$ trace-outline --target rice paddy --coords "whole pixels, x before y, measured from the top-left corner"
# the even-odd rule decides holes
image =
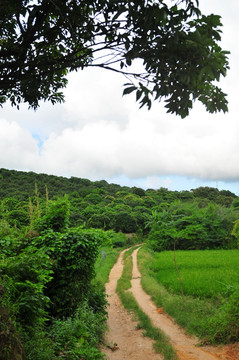
[[[239,250],[209,250],[197,251],[176,251],[175,256],[180,276],[182,281],[184,294],[201,298],[215,298],[222,297],[229,292],[231,287],[239,286]],[[181,288],[179,279],[174,260],[174,253],[172,250],[167,252],[155,253],[154,260],[151,269],[156,280],[172,293],[181,294]]]

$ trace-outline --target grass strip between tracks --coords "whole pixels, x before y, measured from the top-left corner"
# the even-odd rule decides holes
[[[117,292],[124,306],[128,311],[133,313],[134,319],[138,322],[137,329],[144,329],[144,335],[149,337],[155,341],[154,346],[155,351],[159,352],[163,355],[165,360],[173,360],[177,359],[175,351],[170,343],[168,338],[160,329],[153,327],[151,322],[149,318],[141,309],[138,305],[132,293],[128,291],[131,287],[132,269],[133,266],[131,254],[135,249],[136,247],[132,248],[124,254],[124,266],[123,273],[117,284]]]

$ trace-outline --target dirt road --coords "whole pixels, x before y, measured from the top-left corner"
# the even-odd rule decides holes
[[[123,269],[123,256],[125,249],[120,255],[117,262],[111,270],[109,278],[109,282],[106,286],[106,292],[109,296],[108,321],[109,332],[107,335],[107,346],[102,350],[106,355],[108,360],[162,360],[162,356],[154,352],[152,348],[152,341],[142,335],[142,331],[136,329],[136,323],[132,321],[132,316],[124,309],[116,292],[117,280],[121,277]],[[139,248],[132,253],[133,261],[133,271],[131,283],[132,286],[131,290],[136,300],[141,308],[150,318],[154,326],[160,328],[169,337],[172,344],[176,351],[179,360],[239,360],[238,346],[227,346],[223,348],[209,347],[197,347],[196,345],[199,341],[197,338],[188,336],[168,315],[160,311],[151,300],[149,295],[144,292],[141,286],[140,281],[141,276],[137,264],[137,253]]]

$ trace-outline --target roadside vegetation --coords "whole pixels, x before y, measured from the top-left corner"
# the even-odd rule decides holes
[[[110,270],[117,258],[120,249],[144,242],[148,245],[139,251],[139,257],[145,290],[152,295],[157,305],[161,306],[191,333],[195,333],[204,341],[211,343],[237,342],[239,338],[239,291],[238,268],[239,222],[239,198],[231,192],[209,188],[200,188],[190,191],[175,192],[162,188],[158,190],[122,187],[102,181],[92,182],[86,179],[60,177],[0,169],[0,359],[38,360],[76,359],[95,360],[104,358],[99,348],[106,326],[106,298],[104,288]],[[130,273],[127,256],[126,271]],[[128,297],[130,293],[121,295]]]
[[[2,201],[0,224],[0,291],[1,295],[0,312],[0,358],[4,360],[49,360],[64,359],[73,360],[81,358],[87,360],[99,360],[105,358],[99,347],[105,331],[107,315],[106,308],[107,302],[104,285],[108,278],[109,272],[118,256],[120,246],[129,246],[134,240],[122,233],[117,233],[113,230],[105,231],[101,229],[87,228],[85,226],[69,227],[70,209],[70,204],[67,196],[50,201],[46,195],[45,202],[41,200],[35,187],[35,196],[29,200],[28,209],[28,220],[25,225],[17,223],[19,212],[15,213],[15,224],[8,221],[9,211],[5,205],[7,201]],[[12,222],[14,218],[11,214]]]
[[[67,225],[68,209],[67,202],[60,201],[49,204],[49,209],[44,216],[40,218],[26,228],[19,230],[8,227],[7,235],[1,234],[0,244],[1,248],[0,274],[1,284],[1,317],[0,321],[1,335],[0,359],[53,360],[60,358],[71,359],[85,358],[89,360],[104,359],[98,347],[106,328],[105,322],[106,318],[106,301],[104,293],[97,285],[92,283],[95,272],[94,264],[98,256],[100,247],[108,241],[107,235],[101,230],[94,229],[74,228],[69,229]],[[52,220],[57,218],[57,222]]]

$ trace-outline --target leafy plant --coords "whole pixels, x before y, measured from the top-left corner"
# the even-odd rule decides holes
[[[239,249],[239,220],[236,220],[234,223],[233,230],[232,228],[232,232],[231,234],[236,238],[237,242],[237,246]]]
[[[128,237],[124,234],[121,232],[116,232],[113,230],[109,230],[108,229],[107,234],[109,237],[113,247],[115,248],[119,247],[123,247],[127,245],[128,243]]]
[[[60,232],[64,231],[67,227],[69,223],[70,205],[68,200],[68,196],[63,198],[58,198],[57,200],[49,202],[48,206],[46,210],[46,214],[42,217],[36,222],[36,228],[40,231],[46,230],[48,229],[52,229],[53,231]]]
[[[2,285],[0,285],[0,295],[1,299],[0,306],[0,358],[3,360],[9,360],[16,359],[23,360],[24,355],[22,343],[19,335],[17,332],[16,327],[14,322],[11,318],[10,309],[10,304],[6,302],[6,291]]]
[[[210,325],[214,331],[209,340],[213,342],[225,343],[229,343],[238,342],[239,338],[239,285],[234,287],[228,287],[227,295],[223,302],[223,303],[219,310],[217,314],[212,320]]]
[[[149,245],[156,251],[173,250],[174,246],[174,242],[176,242],[176,249],[186,250],[197,249],[235,248],[236,244],[231,234],[233,222],[238,215],[232,209],[211,203],[210,203],[204,208],[200,208],[197,202],[191,203],[183,203],[179,201],[171,203],[168,209],[160,212],[154,211],[150,220],[148,223],[151,227],[148,238]]]
[[[43,249],[38,249],[31,246],[21,251],[20,254],[2,259],[0,263],[0,274],[2,283],[5,289],[3,304],[4,304],[11,309],[12,315],[20,326],[24,328],[34,328],[36,325],[43,324],[47,315],[46,309],[49,299],[44,292],[46,285],[52,278],[51,262],[49,257]]]
[[[167,4],[161,0],[131,2],[124,0],[119,2],[97,1],[86,3],[76,0],[71,2],[59,1],[51,1],[47,6],[39,0],[33,2],[26,0],[20,5],[11,0],[2,3],[0,17],[0,35],[4,40],[1,44],[0,53],[3,59],[1,64],[2,84],[0,91],[0,105],[9,99],[12,105],[19,107],[20,102],[28,102],[29,106],[36,109],[39,105],[40,100],[50,100],[53,104],[64,101],[64,95],[60,90],[66,86],[68,72],[91,66],[99,67],[125,75],[130,82],[125,83],[124,95],[134,92],[141,108],[145,105],[150,109],[152,100],[165,99],[167,112],[179,114],[182,118],[188,115],[196,98],[212,113],[218,111],[228,111],[226,95],[214,82],[225,76],[228,68],[227,51],[223,51],[219,45],[221,38],[221,25],[220,16],[212,14],[207,16],[201,14],[197,1],[173,1]],[[141,60],[143,69],[139,73],[128,69],[136,60]],[[106,55],[96,57],[99,51]]]
[[[106,328],[105,323],[105,317],[101,312],[95,313],[89,308],[87,304],[82,304],[77,310],[74,316],[64,320],[54,320],[51,330],[51,336],[55,345],[55,353],[62,356],[67,359],[72,360],[77,360],[80,358],[87,360],[100,360],[104,358],[104,356],[97,347],[102,338],[103,334]]]
[[[51,300],[51,314],[55,316],[69,316],[74,312],[80,302],[87,297],[88,292],[90,288],[90,283],[94,276],[94,265],[98,255],[99,247],[109,240],[103,230],[76,228],[72,228],[63,233],[57,233],[52,230],[47,231],[45,234],[35,239],[34,244],[40,248],[46,248],[49,255],[53,262],[53,276],[51,282],[47,285],[46,294]]]

